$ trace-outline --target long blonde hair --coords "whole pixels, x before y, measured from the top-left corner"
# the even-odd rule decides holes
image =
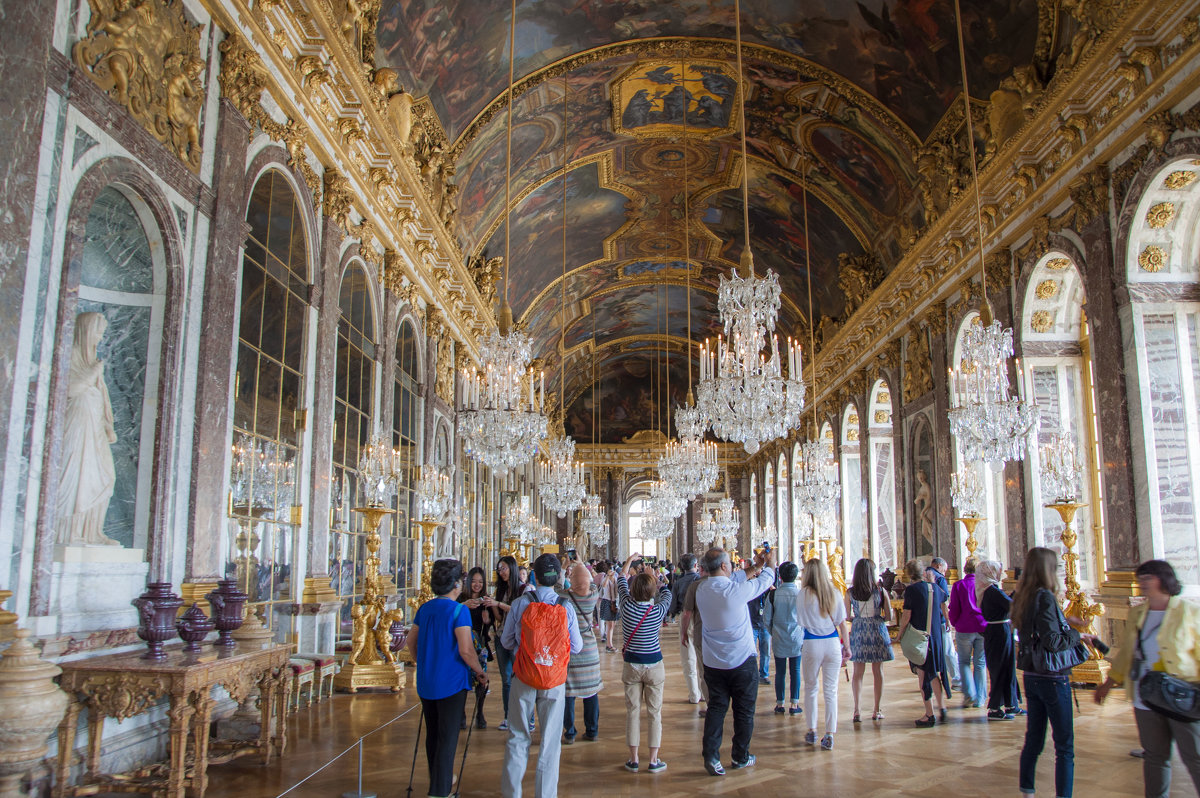
[[[826,562],[817,556],[806,561],[802,579],[802,589],[810,591],[816,596],[821,614],[831,618],[838,601],[837,589],[834,585]]]
[[[1037,594],[1041,589],[1045,589],[1057,595],[1058,587],[1057,565],[1058,561],[1057,554],[1051,549],[1044,547],[1033,547],[1027,553],[1023,570],[1013,597],[1012,622],[1019,632],[1024,632],[1028,614],[1032,611]]]

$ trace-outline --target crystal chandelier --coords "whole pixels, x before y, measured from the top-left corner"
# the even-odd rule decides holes
[[[643,519],[642,534],[649,538],[661,540],[670,536],[675,530],[675,522],[686,510],[687,500],[676,493],[671,485],[660,480],[651,483],[647,512]]]
[[[745,237],[741,258],[741,274],[737,269],[727,278],[721,276],[718,295],[718,309],[724,325],[724,337],[718,337],[715,347],[710,350],[707,341],[701,351],[701,374],[697,392],[699,408],[718,438],[742,444],[748,453],[754,454],[763,442],[787,435],[797,425],[804,406],[805,387],[800,379],[802,365],[799,344],[789,339],[782,357],[777,336],[773,334],[780,305],[780,288],[777,274],[770,269],[762,279],[755,275],[750,243],[749,206],[749,163],[746,150],[745,87],[739,106],[741,126],[743,225]],[[738,80],[743,80],[740,4],[735,15]],[[782,359],[787,361],[787,376],[783,374]],[[769,357],[764,351],[769,342],[771,346]]]
[[[441,521],[446,515],[451,503],[452,495],[452,484],[451,480],[452,468],[442,470],[432,465],[424,465],[421,470],[421,474],[416,487],[416,497],[422,519]]]
[[[959,372],[950,372],[951,405],[948,414],[952,434],[958,439],[965,461],[987,461],[996,472],[1002,470],[1005,461],[1023,459],[1029,436],[1039,424],[1038,408],[1009,395],[1008,360],[1013,355],[1013,330],[1002,326],[994,317],[988,301],[984,230],[971,107],[961,21],[956,5],[956,16],[967,138],[970,149],[979,249],[979,273],[983,299],[979,324],[970,326],[965,335]]]
[[[657,466],[660,479],[672,486],[675,493],[687,500],[709,491],[719,476],[717,444],[703,441],[704,424],[699,408],[690,405],[676,409],[675,418],[680,437],[679,441],[668,441],[664,455],[659,458]]]
[[[476,372],[464,371],[462,389],[462,407],[459,417],[460,434],[467,454],[500,475],[530,460],[546,433],[547,420],[540,410],[544,405],[544,374],[538,389],[536,375],[530,367],[530,340],[520,331],[508,329],[509,311],[506,307],[502,312],[500,331],[494,330],[481,346],[482,369]]]
[[[531,543],[538,525],[536,518],[526,512],[519,502],[514,501],[509,503],[504,515],[506,536],[521,543]]]
[[[1013,353],[1013,329],[1004,329],[999,321],[969,325],[964,335],[960,368],[950,373],[951,406],[948,414],[951,432],[958,439],[964,460],[988,462],[995,471],[1002,470],[1005,461],[1023,459],[1029,435],[1036,430],[1039,419],[1038,407],[1009,396],[1008,359]]]
[[[601,546],[607,543],[609,535],[609,524],[606,522],[599,495],[589,493],[583,501],[582,510],[581,529],[593,545]]]
[[[695,527],[695,533],[698,541],[706,546],[712,544],[718,535],[719,523],[716,518],[715,511],[711,509],[707,509],[696,522]]]
[[[575,450],[575,441],[564,435],[545,442],[546,459],[539,463],[539,474],[538,491],[543,505],[548,509],[557,513],[559,518],[565,517],[567,513],[579,508],[586,492],[583,480],[583,466],[574,460]]]
[[[719,500],[715,517],[717,524],[717,535],[727,540],[735,540],[740,532],[740,513],[732,498],[723,498]]]
[[[979,517],[984,509],[985,496],[984,487],[980,478],[978,467],[973,463],[967,463],[961,470],[951,474],[951,496],[953,505],[961,517]]]
[[[833,512],[840,494],[840,486],[833,468],[828,459],[828,447],[822,441],[808,440],[800,446],[800,458],[798,479],[792,484],[797,504],[802,513],[816,518]]]
[[[402,454],[387,445],[380,436],[373,436],[360,455],[357,469],[364,498],[368,507],[385,507],[395,494],[400,475],[398,466]]]
[[[248,510],[269,511],[292,503],[295,491],[295,466],[294,459],[286,457],[284,447],[276,443],[257,439],[243,432],[232,447],[233,455],[230,478],[230,490],[233,507],[241,511]]]
[[[1081,491],[1082,467],[1074,440],[1071,436],[1060,431],[1050,434],[1048,441],[1039,450],[1041,482],[1043,496],[1050,504],[1072,504],[1080,498]]]

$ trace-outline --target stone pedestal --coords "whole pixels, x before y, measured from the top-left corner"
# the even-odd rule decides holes
[[[144,550],[112,546],[55,546],[51,573],[50,616],[57,617],[56,630],[59,634],[136,627],[138,623],[137,610],[129,603],[145,590],[149,566],[144,560]]]

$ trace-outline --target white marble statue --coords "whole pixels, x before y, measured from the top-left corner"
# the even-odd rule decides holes
[[[97,358],[97,347],[107,327],[107,319],[98,312],[85,312],[77,316],[70,359],[56,520],[56,543],[63,545],[121,545],[103,533],[107,509],[114,491],[115,469],[111,446],[116,440],[112,407],[104,378],[104,363]]]

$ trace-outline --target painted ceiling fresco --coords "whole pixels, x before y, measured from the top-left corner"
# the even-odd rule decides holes
[[[757,270],[775,269],[784,291],[778,333],[806,338],[810,283],[814,318],[843,316],[845,303],[838,281],[838,255],[874,254],[888,271],[926,219],[917,193],[917,152],[961,94],[954,0],[741,0],[745,79],[739,82],[733,58],[734,0],[518,0],[511,164],[506,164],[509,2],[502,0],[384,0],[378,33],[380,63],[397,69],[407,90],[429,99],[448,136],[460,198],[454,229],[466,254],[503,256],[506,184],[511,195],[508,301],[546,367],[548,387],[558,383],[560,325],[566,324],[568,432],[589,441],[591,396],[592,329],[603,373],[597,397],[605,410],[604,440],[617,441],[652,425],[653,363],[664,347],[674,348],[673,371],[686,342],[684,283],[692,280],[693,340],[716,334],[720,323],[714,308],[719,279],[736,264],[743,248],[741,106],[744,97],[750,197],[749,226]],[[1032,60],[1037,30],[1037,0],[973,0],[963,4],[963,25],[972,95],[984,99],[1017,66]],[[566,252],[563,245],[563,174],[566,186]],[[802,210],[806,200],[809,219],[806,237]]]
[[[676,434],[672,420],[674,409],[685,401],[687,392],[687,364],[679,357],[672,357],[669,365],[660,353],[641,354],[637,352],[612,350],[597,360],[598,379],[594,384],[588,375],[574,401],[568,397],[568,410],[564,423],[566,432],[581,444],[595,442],[593,434],[598,413],[599,437],[602,442],[620,442],[641,430],[669,426],[671,436]]]

